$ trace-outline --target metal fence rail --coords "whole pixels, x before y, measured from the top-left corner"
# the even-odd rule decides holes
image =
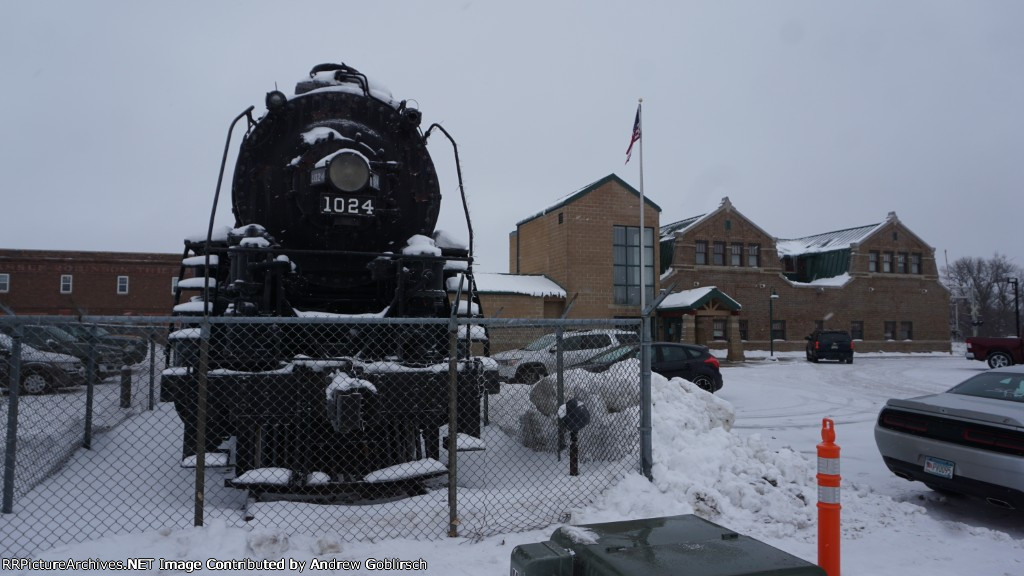
[[[586,369],[571,367],[603,350],[639,341],[639,320],[405,319],[319,317],[295,318],[176,318],[81,317],[0,317],[0,425],[7,433],[0,457],[5,462],[0,547],[18,556],[110,534],[185,527],[217,519],[234,526],[273,527],[294,532],[333,533],[344,539],[474,537],[546,526],[566,519],[573,509],[587,504],[626,473],[641,471],[641,424],[644,420],[639,360]],[[58,328],[77,334],[77,347],[65,344],[63,357],[34,347],[57,346],[36,332]]]

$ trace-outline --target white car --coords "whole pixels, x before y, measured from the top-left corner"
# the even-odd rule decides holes
[[[503,351],[492,356],[498,364],[501,381],[514,382],[533,383],[557,370],[557,358],[556,333],[550,333],[539,338],[521,349]],[[567,331],[562,334],[562,346],[563,368],[579,363],[603,351],[625,344],[639,343],[639,334],[628,330],[600,329],[598,330]]]

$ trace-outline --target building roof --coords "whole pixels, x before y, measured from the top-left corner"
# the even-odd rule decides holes
[[[713,285],[671,293],[658,306],[658,310],[664,311],[671,310],[690,310],[700,308],[710,301],[715,300],[719,302],[724,309],[736,311],[742,308],[740,304]]]
[[[499,273],[478,273],[473,274],[477,285],[478,293],[501,294],[520,294],[538,297],[555,297],[566,298],[566,290],[545,275],[523,275]],[[453,291],[458,289],[459,275],[448,280],[447,290]]]
[[[560,199],[555,203],[532,215],[516,223],[517,227],[539,217],[543,216],[565,206],[610,182],[615,182],[639,198],[641,193],[615,174],[610,174],[603,178],[587,185],[580,189]],[[644,199],[645,204],[649,205],[659,212],[663,211],[658,205],[645,196]]]
[[[675,233],[685,229],[705,216],[707,214],[702,214],[700,215],[694,216],[665,225],[660,228],[660,240],[664,241],[673,237]]]
[[[852,244],[861,242],[873,234],[885,222],[818,234],[795,239],[777,239],[776,246],[780,257],[823,252],[838,250],[849,249]]]

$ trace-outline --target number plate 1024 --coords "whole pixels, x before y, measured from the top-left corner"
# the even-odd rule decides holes
[[[365,216],[373,216],[375,211],[375,199],[367,197],[349,197],[330,195],[321,195],[320,210],[322,214],[331,214]]]

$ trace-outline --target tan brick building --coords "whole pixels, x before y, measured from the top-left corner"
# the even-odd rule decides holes
[[[640,209],[640,193],[615,175],[610,175],[577,191],[544,210],[517,223],[515,231],[510,234],[510,272],[514,274],[544,274],[565,289],[567,301],[573,301],[569,318],[593,318],[638,317],[640,310]],[[659,228],[660,207],[645,197],[644,227],[647,231],[647,252],[643,259],[645,271],[646,302],[650,302],[653,294],[657,294],[660,287],[657,271],[659,267],[658,253],[654,248],[655,233]]]
[[[80,314],[97,315],[170,315],[173,302],[173,287],[180,270],[181,255],[146,253],[20,250],[0,250],[0,304],[20,315]]]
[[[715,211],[659,227],[659,207],[647,199],[643,224],[660,229],[659,250],[648,249],[650,295],[665,287],[674,293],[657,309],[657,339],[693,342],[728,351],[729,358],[742,359],[745,349],[788,351],[804,349],[804,337],[818,327],[850,330],[860,351],[949,351],[950,344],[948,320],[949,294],[938,278],[934,249],[913,233],[892,212],[880,223],[790,240],[777,239],[744,215],[726,197]],[[520,223],[510,237],[510,272],[547,275],[565,288],[567,300],[579,296],[569,318],[638,316],[636,243],[620,242],[622,235],[638,234],[640,193],[613,174],[580,190]]]

